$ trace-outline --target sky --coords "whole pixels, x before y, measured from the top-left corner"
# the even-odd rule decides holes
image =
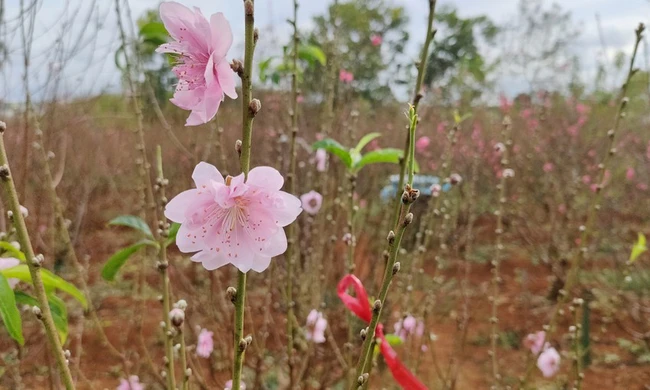
[[[79,96],[107,91],[112,92],[119,91],[121,85],[119,72],[114,63],[114,52],[120,46],[113,0],[40,0],[34,26],[34,39],[31,50],[32,60],[30,67],[30,90],[36,97],[56,93],[60,96]],[[583,70],[581,77],[588,80],[595,75],[596,60],[605,54],[611,63],[617,51],[631,52],[634,37],[633,32],[638,22],[650,22],[650,0],[565,0],[559,2],[564,9],[572,12],[574,23],[581,33],[570,49],[580,57]],[[23,99],[23,53],[19,25],[19,0],[5,0],[5,23],[0,32],[9,49],[9,58],[0,71],[0,91],[5,101],[19,101]],[[259,59],[279,49],[289,34],[289,26],[285,21],[291,17],[293,0],[256,0],[256,24],[261,32],[257,55]],[[463,17],[486,15],[498,24],[507,23],[516,19],[518,0],[439,0],[438,5],[453,5]],[[243,2],[232,0],[182,0],[183,5],[200,7],[205,15],[222,11],[231,24],[236,39],[229,55],[236,59],[243,56],[242,40],[243,30]],[[408,54],[414,58],[424,32],[428,5],[426,0],[386,0],[396,5],[404,6],[410,19],[408,26],[412,39]],[[301,0],[298,17],[301,30],[310,30],[312,17],[324,12],[331,0]],[[512,96],[527,89],[527,85],[510,74],[499,74],[496,80],[496,89]],[[148,9],[156,8],[160,0],[130,0],[131,16],[135,19]],[[600,17],[605,50],[599,37],[595,15]],[[61,75],[59,84],[53,84],[51,75]],[[95,12],[88,17],[89,11],[94,5]]]

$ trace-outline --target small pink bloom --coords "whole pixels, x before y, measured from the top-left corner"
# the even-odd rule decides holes
[[[373,151],[371,150],[376,150],[380,149],[379,142],[377,139],[373,139],[369,144],[368,143],[367,150]]]
[[[302,95],[298,95],[296,98],[296,102],[299,103],[303,103],[304,101],[304,96]]]
[[[420,337],[424,334],[424,325],[423,321],[419,321],[414,316],[408,315],[393,325],[395,334],[399,336],[402,340],[406,340],[407,336],[414,335]]]
[[[423,136],[418,139],[417,140],[415,144],[416,150],[418,153],[422,153],[426,151],[427,148],[430,144],[430,138],[426,136]]]
[[[436,183],[437,184],[433,184],[430,188],[431,192],[431,194],[433,197],[437,197],[439,196],[441,191],[442,191],[442,188],[440,184]]]
[[[344,83],[346,84],[350,84],[354,79],[354,77],[352,73],[342,69],[339,74],[339,80]]]
[[[528,119],[532,118],[533,112],[533,110],[529,108],[525,108],[527,109],[523,109],[520,114],[523,119]]]
[[[172,70],[179,80],[173,97],[170,101],[177,106],[192,111],[186,122],[186,126],[194,126],[209,122],[216,114],[220,104],[226,95],[234,99],[237,95],[235,88],[235,76],[226,57],[228,51],[232,44],[233,38],[230,25],[222,13],[213,14],[208,21],[198,8],[190,9],[176,2],[163,2],[160,6],[160,17],[174,41],[160,46],[156,51],[176,55],[178,63]]]
[[[225,385],[224,390],[232,390],[232,380],[228,380]],[[246,390],[246,386],[245,383],[241,382],[240,383],[240,390]]]
[[[313,190],[300,196],[303,210],[309,214],[314,215],[321,209],[322,203],[323,198],[321,194]]]
[[[139,382],[139,377],[135,375],[133,375],[128,378],[128,380],[124,379],[120,379],[120,383],[116,390],[144,390],[144,385]]]
[[[165,208],[165,216],[172,221],[182,223],[177,235],[176,243],[180,251],[186,253],[196,252],[191,259],[196,262],[201,262],[205,269],[213,270],[230,263],[244,273],[252,269],[260,273],[269,267],[271,258],[284,253],[287,247],[287,240],[283,227],[293,222],[301,212],[300,200],[294,196],[280,190],[285,182],[282,176],[275,168],[262,166],[251,169],[246,180],[244,174],[224,179],[217,168],[202,161],[196,166],[192,177],[197,188],[184,191],[171,200]]]
[[[323,149],[318,149],[315,154],[316,164],[316,168],[318,172],[325,172],[327,169],[327,152]]]
[[[530,349],[533,354],[536,355],[541,351],[544,345],[545,339],[545,331],[541,331],[529,334],[523,339],[523,344],[526,348]]]
[[[647,184],[643,183],[638,183],[636,186],[637,189],[643,191],[647,191],[649,187],[648,186]]]
[[[206,329],[201,329],[201,330],[198,336],[196,351],[196,355],[204,358],[208,358],[214,349],[213,332],[209,331]]]
[[[626,171],[626,178],[628,181],[632,181],[635,177],[635,172],[634,168],[630,167],[628,167]]]
[[[383,40],[382,36],[378,34],[373,34],[371,37],[371,44],[374,46],[378,46],[382,44]]]
[[[576,106],[576,112],[582,116],[583,115],[587,114],[589,111],[589,107],[581,103],[578,103]]]
[[[552,172],[554,168],[554,164],[550,162],[546,162],[543,166],[543,171],[547,173]]]
[[[512,107],[513,103],[504,94],[500,94],[499,98],[500,102],[500,110],[504,113],[508,113]]]
[[[20,265],[20,261],[18,259],[12,258],[0,258],[0,270],[8,269]],[[20,279],[18,279],[11,278],[7,280],[9,285],[12,289],[18,284],[19,280]]]
[[[596,150],[594,149],[590,149],[587,154],[588,154],[589,157],[595,157],[596,155]]]
[[[582,175],[582,180],[583,184],[585,184],[586,185],[591,183],[591,176],[589,175],[584,175],[583,177]]]
[[[562,204],[558,205],[558,212],[561,214],[565,214],[567,210],[567,208],[565,204]]]
[[[560,366],[560,356],[556,349],[552,347],[548,347],[542,353],[539,357],[537,361],[537,366],[540,370],[545,378],[551,377],[555,375],[559,370]]]
[[[309,314],[307,318],[306,325],[306,339],[314,342],[315,343],[323,343],[326,341],[324,333],[327,327],[327,321],[320,312],[316,310],[312,310]]]

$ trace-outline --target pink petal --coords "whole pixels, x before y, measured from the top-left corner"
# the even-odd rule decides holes
[[[287,238],[284,229],[279,228],[276,233],[272,235],[266,242],[265,246],[260,253],[260,255],[265,256],[273,257],[278,256],[283,253],[287,250]]]
[[[170,99],[170,102],[180,108],[186,110],[192,110],[199,104],[204,95],[205,88],[203,87],[190,90],[181,90],[177,89],[174,94],[173,98]]]
[[[181,223],[185,221],[186,217],[186,213],[189,206],[198,198],[198,192],[195,188],[190,190],[187,190],[179,194],[175,197],[166,205],[164,213],[166,218],[174,222]]]
[[[223,184],[225,183],[222,175],[215,166],[205,162],[200,162],[195,168],[192,175],[192,178],[195,184],[198,189],[207,188],[211,183],[213,181]]]
[[[302,211],[301,204],[300,200],[296,197],[283,191],[279,191],[277,196],[282,203],[281,207],[274,208],[272,211],[278,225],[279,226],[283,227],[293,222]]]
[[[187,24],[194,20],[194,14],[190,9],[179,3],[175,2],[164,2],[160,4],[160,16],[167,30],[174,39],[179,40],[183,34]]]
[[[251,269],[259,273],[263,272],[264,271],[270,266],[271,258],[272,257],[256,256],[255,260],[251,265]]]
[[[266,166],[260,166],[254,168],[250,171],[248,175],[247,184],[267,189],[273,191],[280,190],[284,184],[284,180],[282,176],[279,171],[274,168]]]
[[[215,14],[211,15],[210,21],[211,37],[211,49],[214,55],[215,55],[219,58],[225,57],[232,44],[233,40],[232,30],[228,21],[225,17],[223,13],[220,12]]]
[[[217,67],[216,69],[218,81],[225,95],[233,99],[237,98],[235,73],[232,70],[229,63],[223,58],[221,61],[217,63]]]
[[[213,250],[204,250],[197,253],[191,257],[191,260],[195,262],[200,262],[205,269],[210,271],[217,269],[225,265],[230,263],[228,259],[224,255]]]

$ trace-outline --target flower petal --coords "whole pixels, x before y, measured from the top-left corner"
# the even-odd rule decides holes
[[[204,162],[200,162],[195,168],[192,175],[192,178],[195,184],[198,189],[207,188],[211,183],[213,181],[224,184],[225,183],[222,175],[214,165]]]
[[[185,221],[186,217],[186,213],[188,208],[193,202],[197,200],[198,196],[198,192],[195,188],[190,190],[187,190],[179,194],[173,198],[167,204],[164,211],[165,217],[174,222],[181,223]]]
[[[167,30],[172,37],[177,40],[180,40],[183,35],[183,30],[187,28],[187,24],[191,24],[194,19],[194,14],[190,9],[179,3],[175,2],[164,2],[160,4],[160,16]]]
[[[293,222],[302,211],[301,204],[300,200],[296,197],[290,194],[283,191],[279,191],[277,195],[282,204],[281,207],[274,208],[272,211],[278,225],[279,226],[283,227]]]
[[[248,177],[246,183],[249,185],[255,186],[267,189],[273,191],[280,190],[284,184],[284,180],[282,176],[279,171],[274,168],[266,166],[259,166],[254,168],[249,172]]]
[[[211,35],[211,42],[210,49],[217,58],[221,58],[225,57],[232,44],[233,38],[231,27],[228,21],[225,17],[223,13],[220,12],[215,14],[211,15],[210,21]]]
[[[229,63],[224,59],[217,63],[216,71],[219,84],[225,95],[233,99],[237,98],[235,73],[232,70]]]

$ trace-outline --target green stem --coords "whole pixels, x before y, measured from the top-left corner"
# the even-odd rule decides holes
[[[37,299],[39,303],[40,313],[39,318],[43,324],[50,347],[56,361],[60,376],[66,390],[71,390],[75,388],[74,384],[59,337],[54,324],[42,278],[40,271],[41,262],[36,256],[34,252],[20,207],[20,204],[14,181],[10,169],[4,142],[4,133],[6,126],[5,122],[0,122],[0,182],[9,201],[9,207],[13,214],[13,221],[17,234],[19,242],[26,256],[29,270]]]
[[[298,82],[297,77],[298,55],[298,48],[299,40],[297,24],[298,1],[294,0],[293,5],[293,19],[291,23],[293,27],[292,71],[291,78],[291,133],[290,156],[290,171],[287,177],[287,189],[290,194],[296,194],[296,173],[297,153],[298,115]],[[294,307],[293,285],[294,277],[293,273],[294,269],[296,250],[297,234],[296,223],[293,223],[288,226],[288,243],[286,255],[287,267],[287,348],[289,383],[290,389],[294,389],[294,348],[293,327]]]
[[[259,101],[252,101],[252,79],[253,57],[256,41],[254,23],[254,0],[246,0],[244,4],[245,14],[245,50],[243,70],[241,75],[242,83],[242,145],[240,153],[240,167],[246,178],[250,170],[250,163],[253,120],[260,106]],[[246,289],[247,274],[238,270],[238,277],[235,303],[234,354],[232,388],[239,390],[242,382],[242,370],[244,359],[244,355],[248,342],[243,338]]]
[[[183,328],[182,325],[179,329],[180,337],[180,360],[181,366],[183,370],[183,374],[182,390],[189,390],[190,386],[190,380],[189,382],[190,376],[188,370],[187,354],[186,347],[185,337],[184,335]]]
[[[414,94],[411,103],[416,114],[423,95],[421,91],[428,58],[429,48],[435,34],[433,27],[435,12],[436,0],[429,0],[429,13],[425,41],[420,54],[420,60],[418,64],[418,73],[414,90]],[[393,229],[396,229],[399,222],[401,195],[401,191],[404,185],[404,179],[407,173],[407,168],[415,163],[408,161],[413,151],[411,150],[415,140],[411,136],[411,126],[409,126],[409,132],[405,141],[403,157],[400,162],[400,171],[396,197],[396,206],[394,211],[393,224]],[[412,177],[410,177],[409,183],[412,183]],[[412,172],[413,167],[410,167]]]
[[[171,299],[169,273],[169,264],[166,251],[166,238],[169,226],[166,221],[163,221],[163,234],[158,234],[159,253],[158,268],[161,273],[162,282],[163,308],[163,318],[165,326],[164,343],[165,350],[168,385],[171,389],[176,389],[176,383],[174,365],[173,334],[171,322],[169,316],[171,309]],[[165,197],[165,191],[166,181],[164,177],[161,148],[158,144],[156,151],[156,158],[158,175],[156,188],[162,205],[162,201]]]

